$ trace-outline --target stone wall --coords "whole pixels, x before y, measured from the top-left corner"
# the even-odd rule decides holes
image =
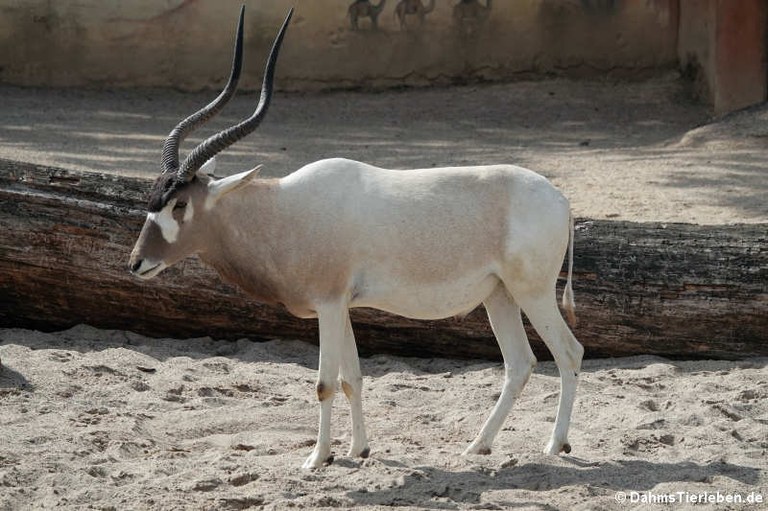
[[[359,29],[354,31],[347,11],[352,0],[246,0],[246,65],[243,86],[257,89],[265,55],[283,16],[291,5],[297,6],[294,21],[286,39],[278,73],[278,88],[298,90],[358,87],[372,88],[408,85],[447,84],[480,79],[500,80],[547,75],[634,77],[647,75],[677,65],[677,0],[495,0],[486,19],[466,18],[458,23],[453,13],[459,0],[438,0],[422,26],[415,15],[406,17],[407,27],[402,30],[395,15],[398,0],[386,0],[375,30],[368,17],[358,20]],[[240,0],[61,0],[0,0],[0,83],[39,86],[81,86],[104,87],[168,86],[186,90],[219,87],[228,71],[232,41]]]

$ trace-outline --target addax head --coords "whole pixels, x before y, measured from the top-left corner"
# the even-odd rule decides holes
[[[162,173],[155,182],[150,193],[147,218],[131,255],[129,265],[131,273],[143,279],[151,278],[183,258],[204,248],[205,218],[222,197],[246,184],[256,177],[260,167],[222,179],[212,178],[215,162],[215,155],[255,130],[265,117],[272,96],[275,66],[282,41],[293,12],[289,12],[274,42],[266,65],[260,99],[255,111],[249,118],[206,139],[191,152],[183,162],[179,163],[179,146],[186,136],[218,113],[235,94],[242,66],[244,6],[240,14],[231,73],[227,85],[218,97],[205,107],[180,122],[171,132],[164,143],[162,155]]]

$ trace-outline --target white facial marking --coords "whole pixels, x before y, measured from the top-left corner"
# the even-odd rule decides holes
[[[148,213],[147,218],[158,226],[165,241],[170,244],[174,243],[178,238],[179,228],[179,224],[173,217],[172,213],[176,200],[174,199],[169,202],[161,211]]]
[[[185,209],[183,220],[185,223],[191,221],[194,215],[194,209],[192,201],[189,201]]]
[[[206,212],[212,210],[215,205],[217,198],[214,193],[209,193],[205,200],[203,207]]]

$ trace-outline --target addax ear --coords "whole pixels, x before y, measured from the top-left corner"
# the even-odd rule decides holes
[[[197,172],[209,176],[214,176],[216,165],[216,157],[214,156],[205,162],[202,166]]]
[[[209,194],[206,203],[207,209],[211,207],[223,196],[246,185],[255,179],[259,174],[262,168],[262,164],[251,170],[216,180],[211,180],[208,184]]]

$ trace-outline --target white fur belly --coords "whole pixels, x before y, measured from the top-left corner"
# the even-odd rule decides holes
[[[476,307],[491,294],[500,281],[495,275],[487,273],[483,276],[474,276],[459,280],[421,285],[398,285],[395,281],[379,285],[371,284],[360,290],[359,295],[352,299],[349,307],[370,307],[409,318],[431,320],[466,314]]]

